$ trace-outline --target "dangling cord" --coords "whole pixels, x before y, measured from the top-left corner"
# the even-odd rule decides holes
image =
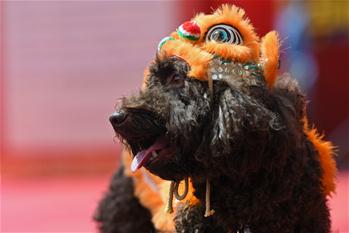
[[[210,183],[208,179],[206,179],[206,186],[205,203],[205,212],[204,217],[208,217],[214,214],[215,212],[212,208],[211,210],[210,203]]]
[[[180,182],[172,181],[171,180],[169,191],[169,196],[168,201],[166,207],[166,212],[169,213],[173,213],[173,196],[175,196],[177,200],[181,201],[182,200],[186,197],[188,193],[188,190],[189,182],[187,177],[184,181],[185,181],[185,185],[184,189],[183,194],[180,195],[179,192],[179,186]]]
[[[213,83],[212,76],[209,70],[208,72],[208,76],[207,74],[208,82],[208,86],[210,94],[211,100],[213,100]]]
[[[181,196],[178,192],[180,182],[176,182],[174,188],[174,196],[175,196],[177,200],[181,201],[182,200],[187,196],[188,192],[188,178],[187,178],[183,181],[185,181],[185,185],[184,190],[182,195]]]
[[[173,199],[174,191],[175,183],[176,183],[175,181],[171,181],[169,191],[169,196],[168,201],[166,207],[166,212],[169,213],[173,213]]]
[[[207,177],[206,181],[206,185],[205,202],[205,212],[204,217],[208,217],[214,214],[215,211],[213,210],[211,210],[210,203],[210,183]],[[212,105],[214,100],[213,93],[213,83],[212,76],[210,70],[208,72],[207,78],[208,76],[208,86],[210,94],[210,96],[212,103]]]

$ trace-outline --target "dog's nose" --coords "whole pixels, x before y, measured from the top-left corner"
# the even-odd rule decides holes
[[[123,110],[118,110],[120,111],[115,111],[109,118],[110,121],[113,126],[115,126],[119,125],[124,122],[127,117],[127,113]]]

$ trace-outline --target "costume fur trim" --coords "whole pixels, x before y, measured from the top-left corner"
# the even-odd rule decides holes
[[[280,45],[279,38],[277,32],[273,31],[272,31],[268,33],[262,38],[261,45],[261,59],[260,63],[262,64],[263,69],[264,77],[270,88],[274,85],[276,78],[278,69],[279,59],[279,51]]]
[[[194,77],[200,80],[207,80],[207,73],[209,62],[213,59],[213,55],[202,50],[196,47],[189,43],[184,43],[179,40],[170,40],[164,44],[162,49],[159,54],[161,60],[165,57],[176,56],[181,58],[187,62],[190,66],[190,70],[188,76],[190,77]]]
[[[331,142],[323,140],[324,136],[318,133],[316,127],[309,127],[307,118],[305,116],[304,121],[304,131],[308,138],[312,143],[317,151],[319,155],[319,160],[323,171],[323,175],[321,179],[323,188],[323,191],[326,196],[330,196],[335,192],[336,186],[336,182],[335,184],[337,170],[336,167],[336,163],[334,159],[335,153],[335,148]]]

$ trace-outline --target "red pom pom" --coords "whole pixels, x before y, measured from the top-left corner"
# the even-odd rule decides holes
[[[200,27],[199,26],[196,22],[192,21],[187,21],[182,24],[182,28],[187,32],[191,34],[197,35],[201,33]]]

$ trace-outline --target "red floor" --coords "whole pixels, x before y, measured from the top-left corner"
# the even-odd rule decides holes
[[[1,205],[1,219],[2,221],[1,232],[96,232],[95,226],[92,220],[92,216],[97,203],[107,186],[108,177],[86,178],[68,178],[47,178],[23,180],[2,180]]]
[[[105,177],[65,178],[48,178],[21,180],[9,179],[2,179],[1,202],[1,224],[0,228],[1,232],[79,232],[96,232],[95,226],[92,220],[92,216],[97,202],[106,188],[109,177]],[[339,175],[337,194],[330,202],[332,211],[333,231],[340,233],[349,232],[348,222],[349,218],[349,194],[348,190],[349,186],[349,173]]]

